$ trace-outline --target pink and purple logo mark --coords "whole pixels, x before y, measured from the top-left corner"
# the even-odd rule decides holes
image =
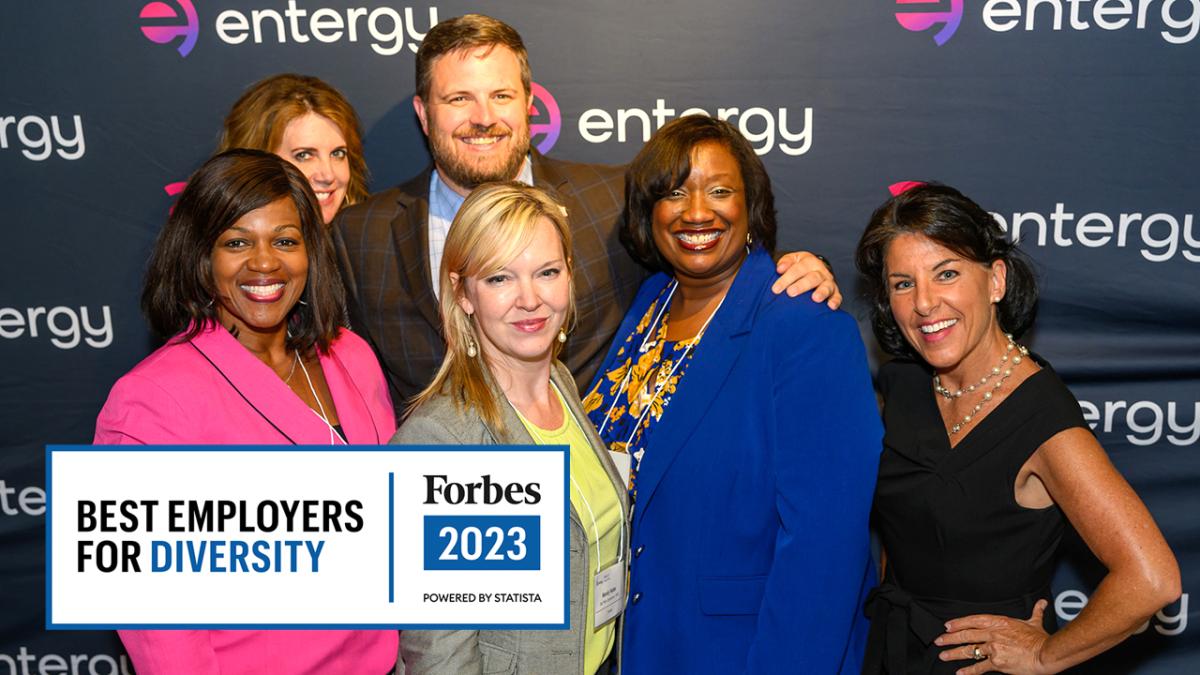
[[[192,0],[172,0],[178,5],[180,12],[167,3],[158,1],[150,2],[143,7],[139,15],[143,23],[141,30],[148,39],[158,44],[166,44],[179,37],[183,38],[176,50],[185,58],[195,46],[199,30],[198,18]],[[181,18],[186,23],[180,23]]]
[[[963,0],[895,0],[897,5],[921,5],[925,7],[917,11],[909,11],[897,12],[895,16],[900,25],[910,31],[921,32],[939,24],[943,27],[933,35],[934,42],[940,47],[953,36],[960,24],[963,12]],[[948,3],[950,9],[944,9]]]
[[[545,154],[551,150],[560,136],[562,123],[560,109],[554,97],[543,87],[534,81],[531,85],[531,97],[529,113],[530,119],[530,139],[532,143],[536,137],[535,146],[540,153]]]

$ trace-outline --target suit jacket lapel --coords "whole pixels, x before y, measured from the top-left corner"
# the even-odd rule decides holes
[[[216,368],[249,406],[280,432],[283,437],[296,444],[309,444],[318,439],[328,439],[329,431],[324,422],[304,404],[274,372],[246,349],[222,327],[214,325],[204,330],[191,340],[191,344]]]
[[[634,528],[652,501],[658,485],[680,452],[684,451],[695,431],[706,427],[705,417],[745,346],[764,288],[763,259],[771,268],[769,256],[757,252],[744,262],[722,305],[717,311],[696,349],[672,399],[653,433],[636,477],[637,499]]]
[[[534,184],[541,187],[559,190],[562,186],[568,182],[568,177],[559,171],[556,171],[554,166],[544,161],[540,153],[536,149],[531,149],[530,154]],[[560,193],[559,198],[564,197]]]
[[[559,170],[553,165],[543,160],[542,156],[535,150],[531,150],[531,161],[534,184],[539,187],[550,190],[553,195],[558,199],[567,210],[569,217],[576,217],[585,212],[578,200],[578,196],[574,190],[563,190],[569,181],[569,176]]]
[[[438,301],[433,290],[434,282],[429,260],[428,199],[432,165],[410,182],[401,187],[398,202],[400,209],[391,229],[395,247],[400,259],[400,272],[415,304],[424,318],[434,327],[440,330],[441,323],[438,308]]]

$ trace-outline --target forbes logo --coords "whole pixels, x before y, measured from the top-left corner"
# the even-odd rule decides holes
[[[142,9],[138,17],[144,22],[140,30],[150,40],[158,44],[166,44],[179,37],[183,38],[177,49],[182,57],[187,57],[196,44],[199,30],[197,14],[191,0],[173,0],[180,7],[178,12],[169,4],[157,1],[148,3]]]
[[[540,153],[547,154],[554,146],[560,135],[562,122],[559,106],[553,96],[542,86],[536,82],[532,82],[529,114],[530,139]]]
[[[484,474],[478,482],[459,483],[449,480],[447,475],[425,475],[426,485],[426,498],[423,504],[439,504],[443,503],[453,505],[465,504],[476,505],[480,504],[495,505],[503,502],[511,505],[530,504],[537,504],[541,502],[540,484],[535,482],[525,484],[517,483],[502,484],[493,482],[490,474]]]
[[[910,31],[923,32],[936,25],[942,25],[941,29],[932,36],[936,44],[940,47],[953,36],[960,24],[963,12],[963,0],[949,0],[949,10],[944,9],[948,0],[896,0],[896,4],[906,6],[916,5],[913,11],[896,12],[895,16],[900,25]]]

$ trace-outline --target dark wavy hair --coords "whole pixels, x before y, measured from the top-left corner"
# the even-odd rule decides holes
[[[336,266],[333,248],[308,181],[293,165],[273,154],[257,150],[235,149],[213,156],[192,175],[158,237],[147,267],[141,301],[142,309],[152,329],[162,338],[192,339],[208,323],[217,321],[211,257],[217,238],[243,216],[280,199],[290,199],[298,212],[308,258],[307,282],[300,300],[290,311],[288,347],[306,349],[316,345],[326,350],[346,313],[345,291]]]
[[[620,239],[633,258],[650,269],[669,272],[671,268],[658,251],[654,243],[652,231],[654,206],[658,201],[683,184],[690,173],[692,151],[698,144],[709,141],[720,143],[730,151],[739,166],[744,184],[749,231],[756,244],[773,254],[776,240],[776,216],[772,189],[765,167],[744,136],[730,123],[703,115],[688,115],[667,123],[647,142],[630,165],[625,176],[626,199]]]
[[[977,204],[954,188],[936,183],[924,183],[896,195],[875,210],[857,246],[855,263],[870,300],[872,328],[882,349],[891,354],[919,358],[902,334],[891,312],[885,264],[888,247],[895,238],[907,234],[919,234],[971,261],[985,265],[1001,259],[1007,267],[1005,294],[997,305],[997,317],[1002,331],[1019,338],[1032,324],[1036,313],[1038,293],[1034,271],[1026,255],[1009,240],[994,218]]]

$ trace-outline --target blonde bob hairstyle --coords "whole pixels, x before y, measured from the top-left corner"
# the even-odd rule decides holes
[[[439,395],[451,396],[459,410],[472,409],[490,426],[504,433],[500,403],[493,394],[493,376],[482,349],[473,357],[468,356],[468,345],[480,343],[478,330],[472,317],[463,310],[460,301],[465,291],[464,279],[486,277],[500,271],[532,243],[538,222],[543,219],[551,223],[558,234],[562,245],[567,271],[571,276],[570,300],[562,329],[569,331],[575,310],[571,233],[565,208],[545,190],[517,182],[496,182],[482,185],[472,191],[458,212],[447,235],[439,276],[440,308],[447,349],[442,365],[430,385],[413,398],[405,416],[427,401]],[[557,358],[562,344],[554,339],[551,348],[551,359]],[[454,274],[460,283],[452,282]]]

